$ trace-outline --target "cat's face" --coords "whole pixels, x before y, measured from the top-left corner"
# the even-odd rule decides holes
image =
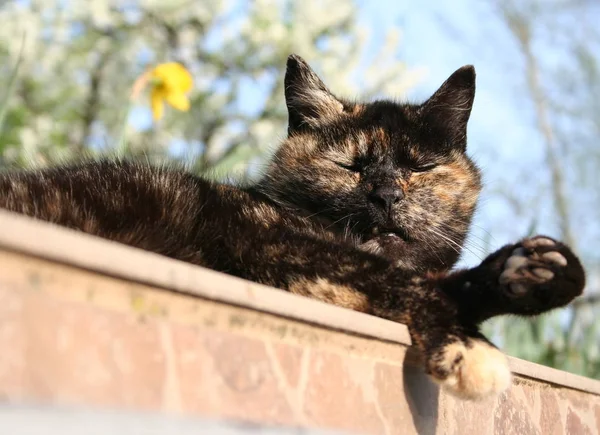
[[[480,174],[466,154],[466,128],[475,93],[475,74],[472,67],[464,67],[455,72],[428,101],[421,105],[399,104],[387,100],[364,104],[347,102],[334,96],[304,61],[295,55],[288,59],[286,79],[286,98],[289,111],[289,136],[277,153],[266,175],[266,181],[279,201],[304,210],[315,218],[321,218],[332,228],[350,233],[377,253],[383,236],[386,241],[395,240],[399,243],[419,243],[430,246],[430,251],[445,252],[451,257],[454,250],[460,250],[472,216],[480,189]]]

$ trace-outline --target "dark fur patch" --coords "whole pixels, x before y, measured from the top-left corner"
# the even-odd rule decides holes
[[[479,171],[466,154],[466,128],[475,92],[475,74],[472,66],[459,69],[424,104],[399,104],[388,100],[357,104],[335,97],[301,58],[291,55],[285,80],[289,119],[289,136],[281,145],[259,184],[245,188],[213,183],[177,169],[126,162],[99,161],[36,171],[3,173],[0,177],[0,207],[143,249],[345,307],[406,323],[416,344],[425,356],[427,370],[462,397],[480,397],[504,388],[509,378],[503,357],[478,333],[477,324],[491,316],[507,313],[534,314],[564,305],[581,293],[585,281],[580,262],[565,245],[557,245],[557,254],[568,264],[546,266],[556,279],[545,280],[542,286],[529,282],[524,295],[507,297],[508,285],[498,282],[504,264],[514,246],[503,248],[472,270],[448,273],[460,255],[481,187]]]

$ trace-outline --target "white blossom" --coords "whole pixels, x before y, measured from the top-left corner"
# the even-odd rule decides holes
[[[123,133],[130,153],[168,156],[173,145],[189,144],[190,152],[177,154],[198,156],[199,149],[207,153],[202,161],[210,167],[226,156],[240,156],[235,168],[271,151],[285,133],[286,110],[283,95],[283,79],[286,57],[293,52],[301,55],[320,73],[336,94],[350,97],[389,94],[399,97],[417,81],[420,71],[408,69],[398,58],[399,30],[391,32],[376,53],[366,53],[369,32],[357,25],[357,6],[352,0],[274,0],[201,2],[185,0],[160,1],[156,0],[33,0],[29,2],[13,2],[0,8],[0,54],[4,71],[0,78],[5,84],[21,52],[22,60],[16,88],[9,103],[9,120],[20,119],[19,123],[5,123],[0,134],[0,150],[6,160],[25,165],[74,157],[84,152],[102,152],[115,150]],[[123,126],[132,84],[148,65],[174,60],[184,62],[195,78],[191,110],[185,114],[169,112],[160,125],[150,127],[147,95],[142,95],[133,105],[136,109]],[[240,149],[233,153],[227,152],[232,146]],[[20,44],[25,33],[26,39],[22,50]]]

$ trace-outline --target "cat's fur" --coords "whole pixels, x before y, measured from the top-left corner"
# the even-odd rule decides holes
[[[492,316],[504,314],[534,315],[564,305],[582,292],[585,279],[580,262],[567,246],[546,237],[535,237],[502,248],[473,269],[448,272],[457,260],[471,220],[480,188],[480,174],[466,154],[466,130],[475,92],[475,73],[472,66],[460,68],[424,104],[398,104],[387,100],[361,104],[336,98],[299,56],[289,56],[284,90],[289,111],[289,134],[258,184],[245,188],[213,183],[182,171],[133,163],[104,161],[43,170],[7,173],[0,177],[0,206],[54,223],[345,307],[407,324],[415,345],[422,351],[427,372],[451,392],[466,398],[481,398],[504,390],[511,381],[505,357],[480,334],[477,324]]]

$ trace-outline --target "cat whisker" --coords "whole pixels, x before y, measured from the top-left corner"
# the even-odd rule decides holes
[[[329,225],[324,228],[324,229],[328,229],[333,226],[337,223],[343,220],[356,215],[359,214],[356,212],[354,213],[350,213],[337,220],[333,222]]]
[[[479,245],[472,240],[470,240],[468,236],[462,243],[464,246],[468,246],[479,251],[482,255],[486,255],[487,254],[487,250]],[[448,230],[452,231],[453,229],[447,224],[444,223],[439,226],[443,227],[447,227]],[[483,242],[483,239],[480,238],[475,235],[470,235],[473,237],[477,238],[481,241]],[[450,237],[450,235],[446,233],[446,236]],[[458,243],[458,241],[454,239],[453,240]]]
[[[460,255],[463,247],[457,243],[448,238],[439,232],[435,230],[431,229],[431,232],[441,238],[445,241],[449,243],[446,244],[457,253]],[[455,247],[457,245],[458,249]]]
[[[434,253],[435,257],[439,260],[440,264],[446,265],[445,264],[445,263],[442,258],[441,258],[437,252],[437,250],[432,245],[427,238],[424,238],[422,241],[428,248],[430,251]]]
[[[460,255],[463,249],[465,249],[481,261],[482,259],[479,254],[474,252],[466,246],[463,246],[441,232],[433,228],[430,228],[430,231],[435,234],[439,237],[448,242],[448,245]]]

